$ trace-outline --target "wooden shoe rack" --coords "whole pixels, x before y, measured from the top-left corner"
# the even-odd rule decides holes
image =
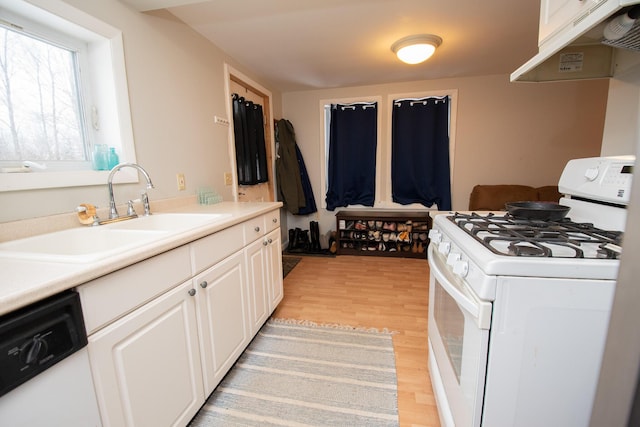
[[[337,255],[365,255],[414,258],[427,258],[428,234],[433,221],[427,212],[407,211],[344,210],[336,213],[337,227]]]

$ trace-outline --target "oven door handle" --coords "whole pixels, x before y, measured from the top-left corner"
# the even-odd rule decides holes
[[[468,290],[465,284],[456,280],[446,268],[446,264],[440,255],[435,249],[435,245],[429,244],[428,251],[431,272],[437,280],[439,284],[454,300],[458,305],[472,316],[477,326],[481,329],[490,330],[492,306],[491,302],[483,301],[478,298],[471,290]]]

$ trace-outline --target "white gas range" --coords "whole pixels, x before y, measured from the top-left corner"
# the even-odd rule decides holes
[[[560,180],[561,204],[570,208],[566,218],[554,220],[523,219],[504,213],[460,213],[436,216],[430,236],[429,256],[430,274],[429,312],[429,366],[442,426],[588,426],[597,382],[614,292],[635,157],[626,157],[577,159],[568,163]]]

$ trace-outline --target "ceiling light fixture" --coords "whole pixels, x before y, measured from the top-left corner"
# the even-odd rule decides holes
[[[438,36],[430,34],[422,34],[405,37],[395,42],[391,47],[391,49],[398,57],[402,61],[409,64],[417,64],[425,61],[432,56],[436,49],[442,42],[442,38]]]

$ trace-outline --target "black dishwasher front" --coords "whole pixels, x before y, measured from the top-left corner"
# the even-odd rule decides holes
[[[75,291],[66,291],[46,299],[0,317],[0,397],[84,347],[87,343],[79,296]]]

